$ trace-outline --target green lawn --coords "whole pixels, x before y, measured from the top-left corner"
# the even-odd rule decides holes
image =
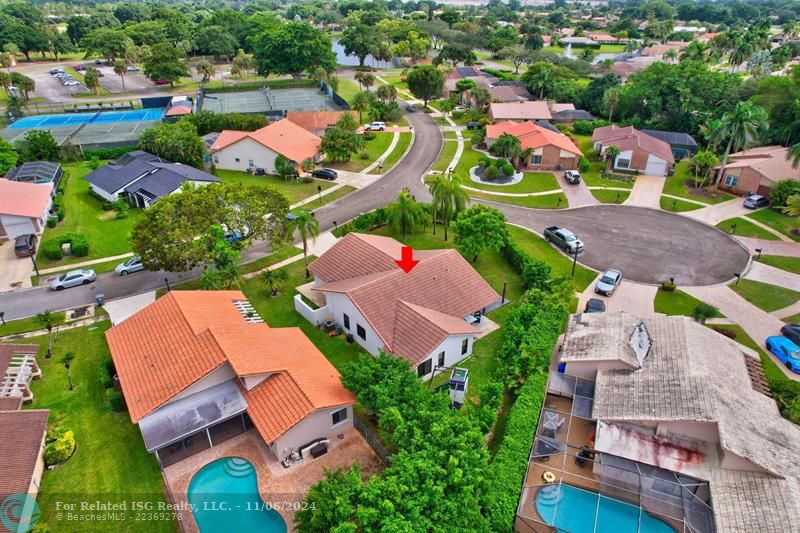
[[[348,185],[344,185],[338,189],[326,195],[322,195],[321,201],[317,199],[303,206],[308,209],[316,209],[334,201],[355,191],[356,188]]]
[[[707,187],[698,191],[694,186],[694,174],[688,167],[688,162],[684,160],[677,164],[674,175],[666,177],[663,193],[699,201],[709,204],[715,204],[732,199],[733,196],[721,191],[716,191],[711,187]]]
[[[785,323],[793,324],[800,323],[800,313],[787,317],[780,319]]]
[[[551,268],[552,276],[557,277],[571,277],[572,265],[573,261],[551,246],[542,238],[530,231],[510,224],[508,228],[513,239],[521,248],[537,258],[547,263]],[[576,291],[583,292],[592,282],[597,274],[592,270],[583,266],[579,262],[576,266],[575,275],[572,281]]]
[[[113,412],[104,397],[104,390],[99,380],[98,369],[110,356],[103,332],[110,327],[110,322],[103,322],[92,326],[63,331],[58,334],[52,359],[45,359],[46,337],[39,337],[25,341],[41,344],[38,360],[44,376],[31,385],[36,400],[28,407],[36,409],[50,409],[50,425],[60,424],[66,429],[74,431],[78,449],[70,460],[56,469],[44,473],[37,501],[41,509],[41,522],[45,523],[53,530],[109,531],[109,524],[102,522],[83,522],[79,526],[58,520],[55,505],[57,501],[71,503],[86,500],[135,500],[155,502],[166,502],[159,468],[154,457],[146,452],[139,430],[131,422],[128,414]],[[128,520],[115,522],[113,529],[117,531],[175,531],[175,524],[171,521],[136,521],[129,513]],[[69,392],[66,372],[59,358],[69,351],[76,354],[71,369],[76,388]]]
[[[299,180],[285,180],[277,176],[257,176],[248,174],[245,172],[229,170],[218,170],[217,174],[223,183],[254,184],[259,185],[269,185],[274,187],[280,192],[293,204],[318,193],[318,186],[321,186],[323,190],[333,186],[332,182],[325,180],[314,180],[310,183],[304,183]]]
[[[359,154],[353,154],[349,162],[334,162],[327,160],[323,161],[321,165],[326,167],[353,172],[359,172],[378,159],[388,148],[391,143],[393,133],[385,132],[374,132],[375,138],[371,140],[366,140],[363,149],[368,156],[363,160]]]
[[[87,237],[89,244],[89,254],[85,257],[68,256],[59,261],[48,260],[39,250],[37,260],[40,268],[47,268],[127,253],[131,250],[128,239],[134,225],[142,213],[142,209],[130,209],[128,219],[116,220],[114,211],[102,211],[102,200],[89,194],[89,183],[82,178],[92,170],[84,163],[64,164],[64,169],[70,173],[70,178],[65,190],[64,201],[65,219],[54,228],[46,229],[42,240],[45,241],[72,232],[82,233]]]
[[[361,91],[361,90],[357,83],[349,79],[343,78],[339,78],[339,83],[338,88],[336,92],[345,100],[349,103],[355,95]]]
[[[797,218],[788,216],[778,211],[771,209],[763,209],[747,215],[747,218],[752,218],[791,238],[796,241],[800,241],[800,236],[792,234],[789,230],[800,228]]]
[[[800,258],[793,257],[765,255],[760,258],[754,257],[754,260],[795,274],[800,274]]]
[[[675,315],[692,316],[692,313],[696,306],[703,302],[682,291],[678,290],[670,292],[659,289],[656,294],[654,304],[655,312],[670,315]],[[716,316],[722,316],[719,312]]]
[[[244,274],[256,271],[267,267],[282,261],[291,257],[296,257],[303,253],[300,249],[293,246],[287,246],[274,251],[266,256],[251,262],[239,266],[239,270]]]
[[[473,167],[477,166],[480,158],[485,157],[485,154],[473,149],[473,143],[468,140],[464,142],[464,149],[458,163],[455,168],[455,173],[457,176],[469,179],[469,170]]]
[[[568,207],[568,202],[566,197],[563,193],[559,193],[536,196],[502,196],[494,194],[471,191],[467,191],[470,197],[508,204],[531,208],[544,209],[559,209]]]
[[[389,171],[406,152],[411,142],[412,136],[411,132],[401,132],[397,143],[395,147],[389,155],[384,159],[381,172],[385,173]],[[375,167],[370,173],[375,174],[379,173],[378,167]]]
[[[4,337],[9,335],[13,335],[25,332],[34,331],[43,329],[36,321],[34,317],[10,321],[6,321],[5,325],[0,325],[0,337]],[[65,312],[55,312],[56,319],[55,323],[60,324],[64,322]]]
[[[745,218],[735,217],[718,223],[716,227],[730,234],[741,236],[758,238],[768,240],[779,240],[779,238],[770,232],[752,223]]]
[[[443,131],[442,133],[444,138],[447,139],[453,139],[453,140],[457,139],[457,133],[458,132],[449,130],[447,131]]]
[[[458,145],[457,141],[445,141],[439,157],[432,167],[432,170],[442,171],[442,172],[446,171],[454,156],[457,150]]]
[[[609,189],[590,189],[590,191],[595,198],[602,203],[611,204],[622,204],[629,196],[631,192],[625,191],[620,191]]]
[[[701,205],[672,198],[665,196],[660,196],[660,206],[662,210],[673,212],[684,212],[691,211],[703,208],[703,205]]]
[[[529,193],[551,191],[560,191],[560,187],[554,175],[549,172],[525,172],[521,182],[511,185],[495,185],[475,182],[468,177],[464,177],[462,183],[466,186],[484,190],[488,192],[521,193]]]
[[[381,73],[380,77],[389,83],[395,86],[398,90],[403,91],[408,91],[408,87],[407,83],[401,80],[402,75],[399,71],[394,73]]]
[[[757,307],[767,312],[775,311],[789,306],[800,300],[800,293],[783,287],[746,279],[742,279],[737,283],[728,286],[746,300]]]

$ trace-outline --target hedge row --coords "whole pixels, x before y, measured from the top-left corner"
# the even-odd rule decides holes
[[[491,530],[498,532],[513,530],[516,512],[520,496],[520,492],[528,466],[530,452],[546,392],[548,376],[546,372],[540,372],[530,376],[521,388],[516,401],[510,411],[503,440],[490,466],[486,490],[487,498],[485,509]]]
[[[62,245],[66,243],[70,243],[71,249],[71,254],[78,257],[86,257],[89,253],[89,245],[88,240],[83,234],[77,233],[68,233],[61,236],[43,242],[41,246],[41,250],[45,257],[55,261],[63,259]]]
[[[602,119],[598,119],[588,120],[578,120],[573,123],[573,132],[578,135],[591,135],[596,128],[611,124],[606,120]]]
[[[387,214],[384,208],[378,208],[376,210],[360,215],[348,222],[339,226],[333,233],[338,237],[342,237],[349,233],[354,231],[359,232],[366,232],[386,224],[387,222]]]
[[[111,160],[116,159],[125,154],[138,149],[138,146],[134,145],[132,146],[127,146],[114,148],[90,150],[88,149],[83,150],[83,160],[89,161],[95,158],[99,160]]]
[[[546,290],[549,284],[551,271],[551,267],[546,263],[534,257],[525,251],[512,240],[507,243],[500,251],[501,255],[517,273],[521,276],[526,289],[536,288]]]

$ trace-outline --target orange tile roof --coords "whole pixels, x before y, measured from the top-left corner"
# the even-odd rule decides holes
[[[11,215],[23,217],[38,218],[42,216],[51,197],[52,183],[38,184],[14,181],[6,179],[0,179],[0,214]]]
[[[492,289],[457,251],[450,249],[414,251],[414,257],[421,262],[409,273],[403,272],[394,261],[399,258],[402,244],[391,238],[349,233],[308,267],[324,283],[315,290],[345,293],[377,333],[388,351],[418,363],[450,335],[477,333],[476,329],[465,322],[464,317],[499,300],[499,295]]]
[[[351,112],[345,111],[295,111],[286,113],[286,119],[308,131],[315,134],[319,130],[327,128],[336,124],[343,115]]]
[[[492,139],[497,139],[504,133],[512,135],[520,139],[520,144],[523,149],[530,148],[536,148],[551,145],[579,156],[583,154],[570,138],[563,134],[552,131],[537,125],[532,122],[526,122],[518,123],[509,121],[486,126],[486,137]]]
[[[279,427],[281,434],[295,425],[286,425],[281,414],[259,406],[280,404],[293,405],[296,412],[304,412],[304,416],[317,409],[354,403],[354,396],[342,386],[338,372],[299,328],[270,328],[265,324],[248,324],[234,303],[247,300],[241,291],[173,291],[106,332],[107,338],[132,420],[134,424],[224,363],[229,365],[239,378],[261,375],[270,376],[244,395],[254,401],[247,408],[263,436],[274,435]],[[286,383],[287,376],[295,387],[276,387],[276,383]],[[270,392],[282,396],[270,399],[265,396]]]
[[[242,389],[248,404],[247,412],[265,442],[270,444],[313,411],[314,407],[303,394],[295,380],[289,374],[281,373],[270,377],[249,391]]]
[[[223,149],[245,138],[249,138],[292,161],[299,162],[317,155],[321,144],[321,139],[293,122],[286,120],[279,120],[253,132],[247,132],[227,130],[222,131],[210,149],[212,153]]]
[[[168,109],[165,114],[165,116],[178,116],[190,114],[193,112],[190,106],[185,104],[176,104]]]

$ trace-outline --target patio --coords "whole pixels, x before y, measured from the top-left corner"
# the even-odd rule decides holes
[[[325,469],[335,469],[341,466],[347,468],[354,462],[358,462],[365,477],[379,473],[385,465],[358,432],[352,427],[344,431],[344,438],[340,440],[331,440],[327,454],[295,464],[287,469],[280,464],[256,431],[251,430],[205,450],[163,469],[163,476],[170,494],[175,503],[187,505],[187,491],[192,478],[201,468],[218,459],[226,457],[241,457],[253,464],[257,473],[260,496],[266,502],[302,502],[311,486],[323,479]],[[182,530],[193,533],[199,531],[192,514],[188,512],[183,515]],[[287,530],[293,530],[294,509],[279,509],[280,513],[287,525]]]

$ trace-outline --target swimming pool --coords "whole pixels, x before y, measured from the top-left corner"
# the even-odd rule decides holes
[[[561,531],[572,533],[657,533],[675,533],[674,529],[661,520],[652,517],[648,513],[637,506],[565,484],[543,486],[536,495],[536,509],[545,522]]]
[[[105,123],[128,122],[155,121],[161,119],[165,110],[161,108],[144,109],[125,111],[82,113],[72,113],[45,115],[37,115],[24,117],[11,124],[8,128],[36,128],[43,127],[76,126],[89,123],[101,124]]]
[[[201,532],[209,533],[223,531],[255,531],[267,533],[285,533],[287,529],[284,521],[278,512],[267,508],[258,493],[256,472],[252,464],[244,458],[229,458],[217,460],[205,466],[193,476],[188,489],[188,499],[194,510],[193,515]]]

